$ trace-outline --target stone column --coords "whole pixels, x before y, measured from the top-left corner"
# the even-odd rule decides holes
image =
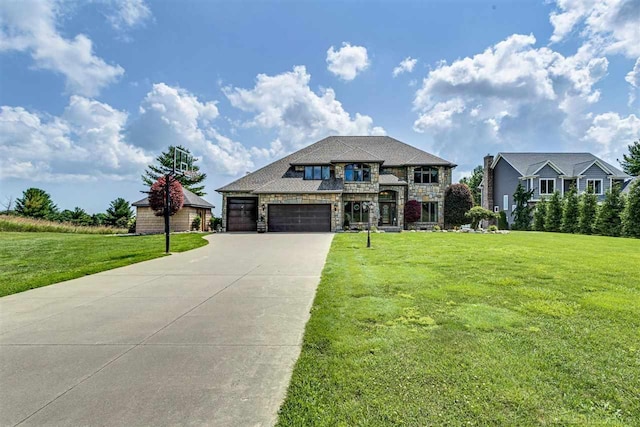
[[[493,185],[493,177],[494,179],[493,171],[491,168],[494,158],[491,154],[484,157],[484,168],[483,175],[484,181],[482,189],[482,207],[491,211],[493,211],[494,204]]]

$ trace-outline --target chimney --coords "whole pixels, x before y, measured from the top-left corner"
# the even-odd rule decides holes
[[[491,211],[493,211],[494,204],[494,200],[493,189],[494,191],[493,182],[494,174],[491,168],[494,158],[492,155],[488,154],[488,155],[484,157],[483,174],[484,183],[482,189],[482,207]]]

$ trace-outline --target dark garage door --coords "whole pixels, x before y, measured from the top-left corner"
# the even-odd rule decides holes
[[[257,220],[258,208],[257,204],[258,200],[257,198],[229,198],[227,208],[227,231],[257,231]]]
[[[327,232],[331,231],[331,204],[270,204],[268,207],[268,230],[271,232]]]

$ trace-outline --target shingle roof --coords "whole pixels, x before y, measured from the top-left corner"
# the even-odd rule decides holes
[[[217,192],[307,192],[338,191],[338,189],[327,190],[319,189],[311,189],[313,181],[300,179],[294,180],[289,170],[291,165],[313,165],[328,164],[332,162],[382,162],[384,166],[429,165],[439,165],[455,167],[453,163],[387,136],[331,136],[306,147],[218,189]]]
[[[406,181],[400,179],[394,175],[390,174],[380,174],[379,177],[379,184],[384,185],[407,185]]]
[[[183,193],[184,199],[183,206],[209,209],[213,209],[215,206],[205,200],[187,189],[183,187]],[[145,198],[133,203],[132,206],[141,207],[146,207],[150,206],[147,196]]]
[[[640,177],[633,177],[633,178],[626,182],[625,183],[623,187],[622,192],[624,194],[629,194],[631,190],[631,186],[635,183],[639,181]]]
[[[503,158],[523,176],[529,176],[532,174],[547,162],[551,162],[567,176],[576,176],[581,173],[592,164],[597,161],[612,172],[615,177],[625,178],[629,177],[624,172],[590,153],[508,153],[500,152],[496,157],[496,161],[499,156]]]

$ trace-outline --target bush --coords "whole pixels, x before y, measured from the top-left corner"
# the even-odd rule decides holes
[[[212,216],[209,221],[211,231],[215,231],[219,228],[217,227],[222,225],[222,219],[218,217]]]
[[[128,232],[131,233],[135,233],[136,231],[136,217],[134,217],[130,219],[128,223]]]
[[[498,227],[495,225],[491,225],[488,229],[488,231],[494,232],[498,231]]]
[[[498,228],[501,230],[507,230],[509,229],[509,225],[507,219],[506,212],[504,211],[500,211],[498,215]]]
[[[472,192],[466,184],[452,184],[445,190],[444,201],[444,221],[447,227],[458,226],[467,223],[467,219],[466,215],[474,205]]]
[[[432,229],[434,231],[441,231],[441,227],[438,225],[434,225]]]
[[[591,192],[586,192],[582,194],[580,203],[579,228],[580,233],[589,235],[593,233],[597,211],[597,196]]]
[[[200,216],[196,216],[193,220],[191,226],[192,230],[200,230],[201,224],[201,218]]]
[[[469,210],[465,216],[467,220],[471,220],[471,225],[473,229],[477,229],[481,220],[489,220],[497,218],[497,214],[489,210],[483,208],[479,206],[475,206]]]
[[[626,206],[623,215],[623,232],[625,236],[630,237],[640,238],[640,178],[636,178],[635,182],[631,184],[631,186]]]
[[[555,191],[552,196],[547,206],[545,220],[545,231],[554,232],[558,232],[561,230],[562,218],[562,202],[559,191]]]
[[[406,203],[404,212],[405,222],[409,224],[413,223],[419,220],[421,216],[421,209],[422,209],[421,205],[418,201],[414,200],[410,200]],[[344,221],[347,222],[347,219]]]

